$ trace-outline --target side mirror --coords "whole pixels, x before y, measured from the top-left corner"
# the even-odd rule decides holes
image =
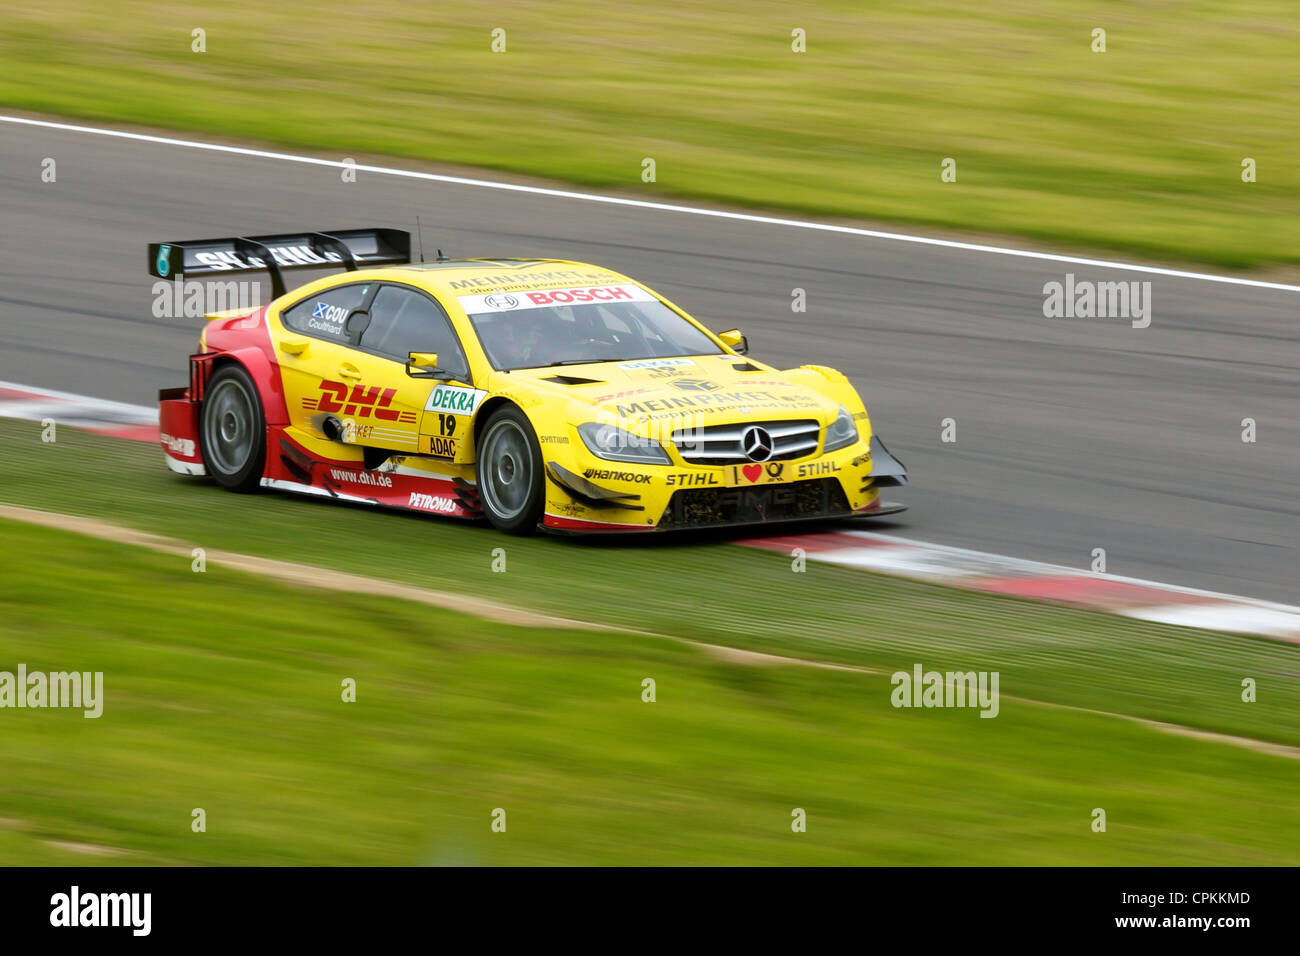
[[[738,328],[718,333],[718,337],[722,343],[737,353],[743,355],[748,353],[748,344],[746,338]]]
[[[425,378],[443,380],[449,380],[453,377],[451,373],[438,368],[438,353],[410,352],[408,358],[405,369],[408,376],[416,378]]]

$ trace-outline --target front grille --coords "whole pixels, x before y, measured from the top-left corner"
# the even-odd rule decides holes
[[[774,443],[769,457],[761,460],[789,460],[809,455],[816,450],[820,437],[820,424],[814,420],[751,422],[680,429],[673,432],[672,440],[684,460],[692,464],[705,465],[723,465],[751,461],[743,447],[742,440],[746,431],[752,427],[758,427],[767,431]]]
[[[849,505],[839,481],[833,478],[822,478],[783,484],[760,485],[727,489],[702,488],[680,490],[674,493],[658,527],[663,530],[818,518],[849,513]]]

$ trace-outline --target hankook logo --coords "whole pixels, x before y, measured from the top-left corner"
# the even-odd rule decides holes
[[[751,461],[759,462],[766,461],[773,452],[773,441],[766,429],[755,425],[745,430],[741,438],[742,449]]]
[[[697,379],[679,379],[671,384],[676,388],[688,391],[697,391],[710,392],[719,390],[722,386],[714,382]]]

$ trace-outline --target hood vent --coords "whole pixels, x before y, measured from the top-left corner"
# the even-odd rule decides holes
[[[540,380],[558,384],[571,386],[575,385],[598,384],[603,384],[602,380],[593,379],[575,376],[563,375],[554,375]]]

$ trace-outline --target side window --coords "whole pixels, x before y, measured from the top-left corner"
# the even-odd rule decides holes
[[[380,288],[370,308],[370,320],[360,337],[360,347],[405,362],[411,352],[438,353],[440,367],[456,374],[462,381],[469,373],[463,352],[447,317],[432,299],[416,291],[385,285]]]
[[[317,337],[341,343],[348,344],[349,337],[344,325],[349,314],[362,305],[372,287],[369,283],[347,285],[328,289],[303,301],[283,312],[281,318],[286,327]]]

